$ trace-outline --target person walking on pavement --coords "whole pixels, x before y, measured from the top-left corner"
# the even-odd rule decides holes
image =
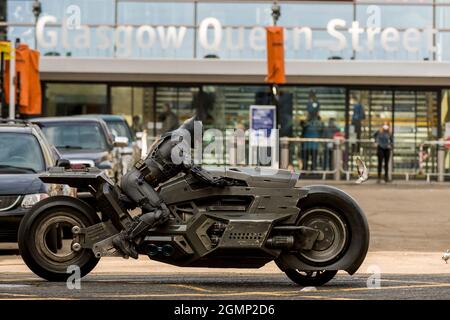
[[[389,161],[391,156],[391,152],[393,143],[393,139],[391,130],[390,126],[388,122],[384,122],[383,126],[376,132],[375,131],[374,137],[377,148],[378,164],[378,182],[382,181],[381,180],[381,175],[383,163],[384,163],[384,169],[385,173],[384,178],[385,182],[389,182]]]

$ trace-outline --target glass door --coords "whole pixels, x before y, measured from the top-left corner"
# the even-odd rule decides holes
[[[348,157],[348,164],[349,170],[353,170],[354,160],[355,156],[361,156],[366,162],[369,171],[375,173],[377,169],[377,154],[373,139],[374,135],[382,126],[386,121],[392,128],[393,112],[393,90],[350,90],[349,95],[349,120],[347,132],[348,138],[352,141],[347,147]]]
[[[123,115],[126,119],[130,126],[132,126],[134,131],[140,131],[143,129],[149,130],[149,134],[153,136],[154,116],[154,87],[123,86],[111,86],[110,89],[111,94],[110,98],[111,104],[111,114]]]

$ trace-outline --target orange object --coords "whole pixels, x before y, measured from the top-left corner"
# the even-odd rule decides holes
[[[285,73],[284,50],[284,31],[283,27],[273,26],[269,27],[266,27],[267,41],[267,48],[268,74],[265,80],[266,82],[276,84],[282,84],[286,83]]]
[[[20,72],[20,100],[15,102],[19,107],[19,113],[27,115],[40,115],[42,112],[42,101],[41,87],[39,75],[39,57],[40,55],[38,51],[30,49],[27,44],[20,44],[15,52],[16,58],[16,90],[18,90],[17,85],[17,76]],[[5,95],[6,103],[9,103],[9,61],[7,61],[5,69],[4,82]]]

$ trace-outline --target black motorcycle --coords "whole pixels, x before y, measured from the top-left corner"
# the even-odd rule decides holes
[[[169,221],[155,228],[150,229],[137,246],[139,254],[147,255],[150,259],[182,267],[247,268],[260,268],[272,260],[293,281],[302,286],[320,286],[331,280],[339,270],[344,270],[351,274],[355,273],[365,258],[369,244],[369,228],[363,212],[354,199],[339,189],[328,186],[300,186],[299,175],[280,169],[274,175],[259,168],[236,167],[209,171],[214,177],[222,177],[230,183],[224,187],[217,187],[206,184],[190,174],[177,177],[159,186],[158,191],[171,213]],[[84,200],[67,196],[54,196],[41,201],[24,217],[19,230],[19,248],[24,261],[35,274],[50,281],[66,281],[69,276],[68,268],[75,265],[80,268],[81,276],[87,275],[104,256],[122,256],[112,244],[112,239],[122,230],[132,223],[136,205],[127,200],[120,188],[98,169],[72,170],[56,167],[39,177],[46,183],[59,183],[90,191],[92,197]],[[359,183],[368,177],[362,162]]]

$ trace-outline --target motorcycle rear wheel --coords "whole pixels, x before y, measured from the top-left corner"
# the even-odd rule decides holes
[[[82,228],[88,227],[99,222],[98,216],[75,209],[74,207],[60,205],[53,207],[51,206],[43,210],[35,209],[25,216],[20,225],[18,238],[19,250],[22,257],[27,266],[37,275],[49,281],[61,282],[66,280],[75,273],[78,268],[80,277],[84,276],[94,269],[99,261],[91,250],[87,249],[82,249],[78,251],[73,251],[72,246],[73,242],[72,227],[75,226]]]
[[[326,186],[311,186],[309,195],[299,202],[300,213],[296,225],[317,229],[320,233],[311,250],[304,250],[284,252],[275,261],[291,280],[300,285],[318,286],[326,283],[334,277],[338,270],[346,270],[349,274],[353,274],[361,264],[366,255],[369,242],[369,231],[367,222],[362,211],[354,200],[338,189]]]
[[[337,270],[310,271],[302,271],[293,269],[285,270],[285,273],[290,280],[301,286],[321,286],[332,280],[337,273]]]

